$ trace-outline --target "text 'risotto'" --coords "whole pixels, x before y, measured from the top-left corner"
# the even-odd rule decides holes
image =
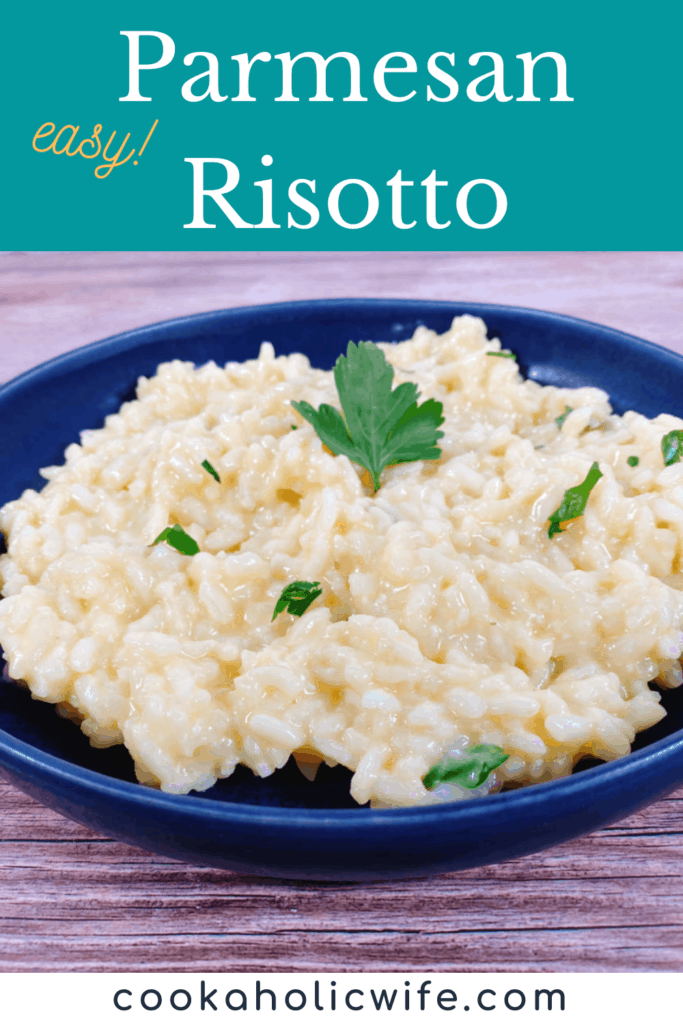
[[[673,416],[614,415],[602,390],[544,387],[522,378],[513,358],[489,358],[501,345],[487,340],[484,322],[465,315],[442,336],[421,327],[410,341],[379,346],[395,370],[394,382],[414,381],[422,397],[444,404],[440,459],[389,466],[375,494],[362,467],[330,452],[291,402],[340,404],[332,372],[313,369],[301,353],[279,358],[265,342],[257,360],[200,367],[177,361],[161,365],[153,379],[140,378],[137,398],[67,449],[65,465],[41,471],[49,482],[40,493],[30,490],[0,511],[9,553],[1,558],[0,638],[12,678],[25,681],[36,698],[74,708],[94,746],[126,743],[140,780],[174,794],[207,789],[241,762],[265,777],[294,757],[309,775],[321,760],[353,770],[351,792],[357,802],[396,806],[478,796],[507,784],[535,782],[569,774],[581,755],[610,759],[627,754],[636,733],[663,718],[659,694],[647,685],[679,686],[682,644],[683,462],[664,466],[661,438],[683,424]],[[435,764],[480,744],[500,746],[508,758],[478,789],[444,784],[429,792],[422,781]],[[582,483],[595,462],[601,473],[579,517],[551,538],[547,526],[567,490]],[[285,587],[294,581],[318,581],[322,592],[300,618],[272,612]],[[177,523],[200,550],[190,556],[154,539]]]

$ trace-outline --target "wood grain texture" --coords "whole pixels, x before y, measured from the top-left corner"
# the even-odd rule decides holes
[[[523,305],[561,312],[613,326],[683,352],[683,253],[570,252],[476,253],[290,253],[171,252],[47,253],[0,254],[0,381],[57,354],[122,331],[169,318],[214,309],[287,300],[352,296],[407,297]]]
[[[172,862],[97,835],[47,810],[6,783],[0,782],[0,971],[314,971],[387,970],[410,971],[680,971],[683,966],[683,790],[615,826],[532,857],[430,879],[368,885],[287,883]],[[144,323],[212,308],[300,298],[352,295],[407,296],[501,302],[551,309],[603,322],[683,351],[683,253],[320,253],[163,253],[16,253],[0,256],[1,376],[5,379],[62,351]]]
[[[387,970],[678,971],[683,963],[682,791],[618,825],[535,856],[470,871],[421,880],[364,885],[281,882],[173,862],[103,838],[40,807],[5,783],[0,786],[2,829],[0,840],[0,970],[312,971]]]

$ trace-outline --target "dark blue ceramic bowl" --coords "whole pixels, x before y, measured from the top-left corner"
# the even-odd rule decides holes
[[[255,874],[315,880],[375,880],[469,868],[538,851],[619,819],[667,793],[683,780],[683,693],[665,692],[666,720],[639,736],[633,754],[610,764],[593,766],[568,778],[459,805],[377,811],[356,807],[348,795],[349,772],[322,767],[315,785],[308,782],[290,764],[267,780],[256,779],[244,767],[203,794],[175,797],[136,785],[129,756],[122,747],[94,751],[78,728],[7,680],[0,688],[0,768],[14,784],[48,806],[103,833],[168,856]],[[317,367],[330,368],[349,340],[398,340],[408,338],[420,323],[443,332],[455,315],[467,312],[484,317],[491,334],[516,353],[522,370],[534,380],[566,386],[595,385],[607,390],[618,413],[633,408],[651,417],[663,411],[683,416],[683,358],[644,341],[601,326],[545,312],[508,307],[402,300],[338,300],[304,302],[220,311],[157,324],[91,345],[38,367],[0,389],[1,504],[42,483],[39,467],[61,462],[64,448],[133,396],[137,377],[152,374],[159,363],[174,358],[222,363],[254,357],[262,340],[270,340],[279,354],[303,350]]]

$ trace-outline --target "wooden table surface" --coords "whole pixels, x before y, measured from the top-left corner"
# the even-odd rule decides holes
[[[0,971],[312,971],[385,970],[408,971],[680,971],[683,967],[683,791],[610,828],[536,856],[437,878],[370,885],[287,883],[176,863],[107,839],[46,810],[8,784],[0,783]],[[7,253],[0,256],[1,377],[7,379],[52,355],[131,327],[207,309],[299,298],[371,295],[501,302],[555,310],[602,322],[683,351],[683,253],[111,253]]]

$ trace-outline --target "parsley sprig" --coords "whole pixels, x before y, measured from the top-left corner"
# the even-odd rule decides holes
[[[315,599],[322,594],[322,590],[319,586],[319,581],[312,582],[304,581],[295,581],[284,588],[276,604],[271,622],[282,612],[287,610],[290,614],[301,617]]]
[[[394,371],[381,350],[372,342],[349,343],[346,356],[339,356],[334,368],[334,376],[344,416],[334,407],[323,403],[317,411],[306,401],[292,402],[293,407],[313,426],[322,442],[336,455],[345,454],[350,459],[368,470],[375,491],[379,488],[382,469],[395,463],[438,459],[442,454],[437,442],[444,434],[437,429],[443,422],[443,404],[431,398],[418,406],[419,393],[415,382],[405,382],[392,390]]]
[[[168,527],[161,532],[153,542],[152,546],[158,544],[163,541],[183,554],[190,556],[198,554],[200,550],[196,541],[186,533],[178,523],[170,527]]]
[[[495,769],[501,766],[508,758],[501,747],[489,744],[481,744],[471,748],[461,757],[448,759],[439,763],[430,769],[423,780],[425,787],[430,790],[440,783],[453,783],[469,789],[474,789],[481,785]]]
[[[558,509],[549,516],[549,522],[548,537],[551,538],[556,534],[564,531],[561,524],[578,517],[583,514],[591,491],[602,475],[597,462],[594,462],[586,477],[582,483],[565,491],[564,497]]]

